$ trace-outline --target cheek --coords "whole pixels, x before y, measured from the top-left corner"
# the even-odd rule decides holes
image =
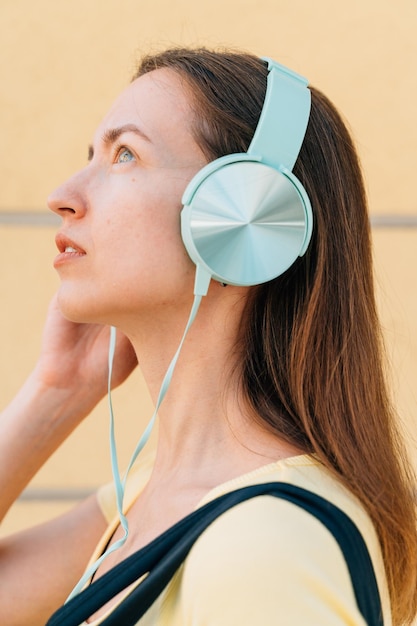
[[[95,250],[101,266],[105,266],[112,280],[121,280],[125,277],[137,281],[163,281],[165,273],[167,280],[173,280],[176,275],[179,279],[185,271],[186,276],[194,275],[195,267],[189,258],[182,241],[180,227],[181,197],[190,176],[174,175],[169,170],[155,169],[130,178],[120,177],[104,195],[101,190],[100,205],[105,211],[98,211],[94,216],[95,223],[92,227]]]
[[[194,275],[195,268],[186,251],[181,237],[180,226],[180,207],[165,206],[162,199],[152,207],[148,205],[142,210],[120,212],[116,220],[108,220],[102,242],[96,242],[96,248],[109,276],[113,281],[126,286],[130,284],[140,284],[144,287],[178,287],[183,280],[189,281]]]

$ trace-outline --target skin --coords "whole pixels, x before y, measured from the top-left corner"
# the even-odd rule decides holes
[[[119,97],[98,128],[93,141],[88,165],[57,189],[49,198],[49,207],[63,218],[57,238],[59,253],[54,262],[62,283],[50,307],[40,359],[19,395],[3,413],[0,422],[0,484],[3,515],[34,474],[106,392],[108,324],[119,328],[114,383],[119,385],[139,361],[152,397],[156,399],[165,371],[178,346],[192,305],[195,268],[181,243],[179,220],[182,194],[191,177],[207,162],[192,133],[193,114],[189,94],[177,76],[169,70],[157,70],[135,80]],[[185,343],[169,391],[159,413],[159,436],[155,466],[150,481],[128,514],[131,533],[124,547],[110,556],[98,570],[98,576],[190,512],[210,488],[275,460],[299,453],[261,427],[251,417],[231,373],[236,365],[232,356],[248,288],[222,287],[213,280]],[[62,602],[80,576],[91,552],[106,526],[94,496],[57,520],[7,539],[0,544],[1,585],[0,590],[0,623],[41,625]],[[56,554],[69,555],[65,569]],[[15,602],[25,589],[25,601]]]

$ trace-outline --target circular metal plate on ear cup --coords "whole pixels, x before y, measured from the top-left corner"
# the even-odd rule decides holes
[[[307,217],[304,201],[294,182],[283,173],[262,163],[241,161],[223,166],[203,180],[196,190],[182,217],[182,231],[184,243],[194,263],[206,265],[214,279],[230,284],[246,286],[258,284],[271,280],[286,271],[299,255],[304,243],[307,229]]]

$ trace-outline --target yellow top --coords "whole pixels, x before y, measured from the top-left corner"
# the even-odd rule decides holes
[[[264,626],[340,626],[366,626],[358,610],[345,560],[335,539],[323,524],[310,514],[294,504],[271,496],[259,496],[229,510],[212,523],[196,542],[184,563],[159,598],[138,623],[142,626]],[[223,484],[210,491],[201,502],[200,506],[220,495],[244,486],[271,481],[284,481],[309,490],[329,500],[347,514],[358,527],[366,543],[373,563],[381,597],[385,626],[391,626],[389,598],[380,548],[373,525],[363,508],[353,496],[312,457],[303,455],[272,463]],[[109,526],[92,557],[92,562],[98,558],[118,524],[118,519],[113,488],[110,484],[99,491],[99,501]],[[128,482],[126,500],[127,508],[140,493],[150,476],[153,459],[148,457],[143,460]],[[103,621],[104,617],[91,623],[96,626]]]

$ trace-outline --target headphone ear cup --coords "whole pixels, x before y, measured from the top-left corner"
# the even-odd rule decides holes
[[[194,264],[204,267],[214,279],[229,284],[247,286],[264,283],[284,273],[306,249],[311,236],[312,224],[311,207],[306,193],[301,184],[291,172],[278,170],[257,161],[239,160],[219,167],[213,171],[213,162],[206,178],[201,171],[191,182],[184,195],[186,201],[181,216],[181,228],[184,244]]]

